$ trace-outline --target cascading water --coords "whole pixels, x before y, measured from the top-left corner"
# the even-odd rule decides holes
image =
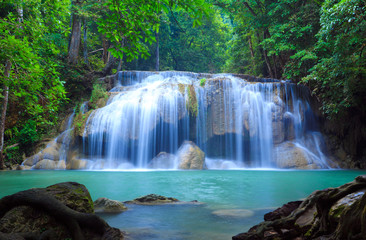
[[[119,72],[116,76],[110,99],[105,107],[94,111],[87,120],[83,138],[83,158],[92,160],[91,168],[147,168],[151,160],[161,152],[165,152],[175,154],[184,140],[192,140],[206,153],[206,163],[209,168],[242,167],[294,167],[285,160],[295,155],[301,155],[300,164],[323,168],[330,167],[323,152],[321,135],[317,130],[317,122],[311,109],[309,92],[305,87],[277,80],[257,79],[253,83],[231,75],[214,75],[179,72]]]

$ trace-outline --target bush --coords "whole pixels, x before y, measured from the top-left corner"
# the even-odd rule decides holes
[[[102,98],[106,100],[107,98],[108,100],[108,94],[105,88],[103,88],[101,84],[94,84],[93,86],[93,90],[91,95],[90,102],[91,107],[95,109],[96,107],[97,109],[97,104],[98,100]]]
[[[37,131],[37,126],[36,121],[31,119],[32,120],[28,120],[19,133],[18,138],[19,138],[19,142],[22,147],[25,147],[30,146],[39,140],[39,134]]]

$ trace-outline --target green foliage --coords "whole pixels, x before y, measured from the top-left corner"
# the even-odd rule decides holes
[[[29,119],[20,131],[19,134],[19,142],[22,147],[28,147],[38,141],[40,136],[37,130],[37,125],[35,120]]]
[[[315,46],[315,52],[319,60],[315,66],[311,69],[311,74],[304,78],[303,82],[312,85],[314,89],[314,93],[321,98],[323,102],[322,109],[329,117],[334,118],[339,115],[343,115],[348,111],[352,109],[357,109],[358,113],[362,115],[366,115],[366,108],[365,104],[366,100],[366,61],[364,49],[366,45],[366,5],[364,1],[360,0],[351,0],[343,1],[327,0],[322,7],[322,12],[320,20],[321,28],[317,35],[318,41]]]
[[[193,85],[189,85],[188,88],[188,100],[186,105],[187,109],[191,116],[196,117],[197,117],[198,111],[198,104],[195,90]]]
[[[12,163],[21,164],[23,160],[22,151],[19,146],[15,146],[15,147],[5,149],[4,154],[5,152],[6,159]]]
[[[160,17],[162,13],[169,13],[173,11],[184,11],[189,13],[191,18],[194,18],[192,25],[196,26],[200,25],[203,15],[207,13],[209,9],[204,0],[184,0],[180,1],[162,0],[158,1],[154,0],[125,0],[123,1],[107,0],[103,4],[108,10],[105,17],[98,20],[98,31],[105,36],[111,42],[112,46],[109,50],[113,56],[120,58],[125,57],[127,61],[131,61],[140,57],[146,58],[150,55],[148,46],[155,42],[155,33],[159,32],[160,22]]]
[[[228,51],[229,46],[228,42],[231,37],[232,26],[228,18],[220,11],[216,9],[211,10],[210,17],[202,16],[201,24],[193,28],[194,19],[187,12],[174,10],[171,12],[160,15],[160,26],[158,35],[159,39],[160,70],[164,71],[169,70],[174,70],[200,72],[209,72],[214,73],[221,72],[228,56]],[[145,60],[141,58],[130,63],[126,63],[127,69],[155,70],[157,44],[152,44],[149,48],[150,57]]]
[[[292,79],[296,82],[300,81],[310,86],[313,91],[322,102],[322,110],[328,117],[333,119],[344,116],[349,113],[354,112],[366,118],[366,84],[365,80],[366,64],[365,56],[366,36],[366,12],[365,1],[359,0],[345,0],[305,1],[295,0],[265,1],[222,1],[218,2],[226,8],[234,20],[234,37],[230,42],[229,58],[225,65],[225,71]]]
[[[98,101],[101,99],[103,99],[105,102],[108,98],[108,94],[106,90],[102,85],[97,83],[98,84],[94,84],[92,94],[91,92],[91,97],[89,102],[92,108],[95,109],[99,107],[98,105]]]
[[[203,87],[204,87],[206,82],[206,78],[202,78],[201,80],[200,78],[200,86]]]

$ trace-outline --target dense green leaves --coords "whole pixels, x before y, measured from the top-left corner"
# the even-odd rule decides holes
[[[98,20],[98,31],[104,35],[111,42],[112,46],[109,51],[116,57],[121,58],[125,57],[128,62],[140,57],[145,58],[150,55],[148,46],[155,42],[155,33],[159,31],[161,15],[174,11],[186,11],[193,19],[193,26],[200,25],[203,15],[209,10],[204,0],[184,0],[180,1],[166,0],[126,0],[122,1],[112,0],[106,0],[104,3],[108,10],[106,17]]]
[[[322,102],[322,110],[328,117],[333,118],[344,115],[353,109],[357,109],[361,115],[366,113],[366,109],[364,105],[366,92],[365,73],[366,20],[366,14],[365,1],[359,0],[336,0],[316,1],[284,0],[273,1],[261,0],[249,0],[245,1],[218,1],[225,6],[235,19],[235,34],[231,44],[230,57],[226,64],[226,70],[231,71],[271,77],[292,79],[297,82],[301,81],[311,87]]]
[[[366,109],[365,105],[366,99],[366,59],[364,49],[366,45],[366,6],[364,1],[360,0],[343,0],[341,1],[327,0],[322,7],[322,12],[320,21],[321,25],[321,29],[317,35],[318,39],[314,51],[317,55],[319,60],[312,70],[310,75],[304,78],[304,82],[314,85],[314,93],[321,97],[323,102],[323,111],[331,117],[336,117],[338,113],[344,114],[348,108],[356,109],[361,114],[366,114]]]

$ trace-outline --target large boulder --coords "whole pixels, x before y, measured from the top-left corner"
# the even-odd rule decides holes
[[[67,182],[50,186],[46,188],[31,189],[13,194],[0,199],[0,233],[6,240],[8,236],[19,237],[16,239],[29,239],[25,236],[33,236],[33,239],[123,239],[123,236],[119,229],[111,228],[104,220],[93,214],[94,210],[92,201],[89,193],[85,186],[74,182]]]
[[[314,163],[311,158],[308,157],[306,151],[302,148],[298,146],[291,142],[285,142],[274,147],[274,163],[278,168],[291,169],[316,169],[320,167]]]
[[[299,202],[291,203],[285,205],[280,209],[275,210],[275,213],[265,215],[267,220],[253,227],[247,232],[233,236],[232,240],[258,240],[287,239],[332,239],[336,240],[351,239],[365,239],[366,226],[365,223],[366,199],[366,175],[356,177],[354,181],[341,186],[337,188],[330,188],[314,192],[298,205]]]
[[[179,163],[178,169],[204,169],[206,168],[205,161],[205,154],[196,144],[191,141],[185,141],[180,147],[178,150],[177,155],[177,159]]]

